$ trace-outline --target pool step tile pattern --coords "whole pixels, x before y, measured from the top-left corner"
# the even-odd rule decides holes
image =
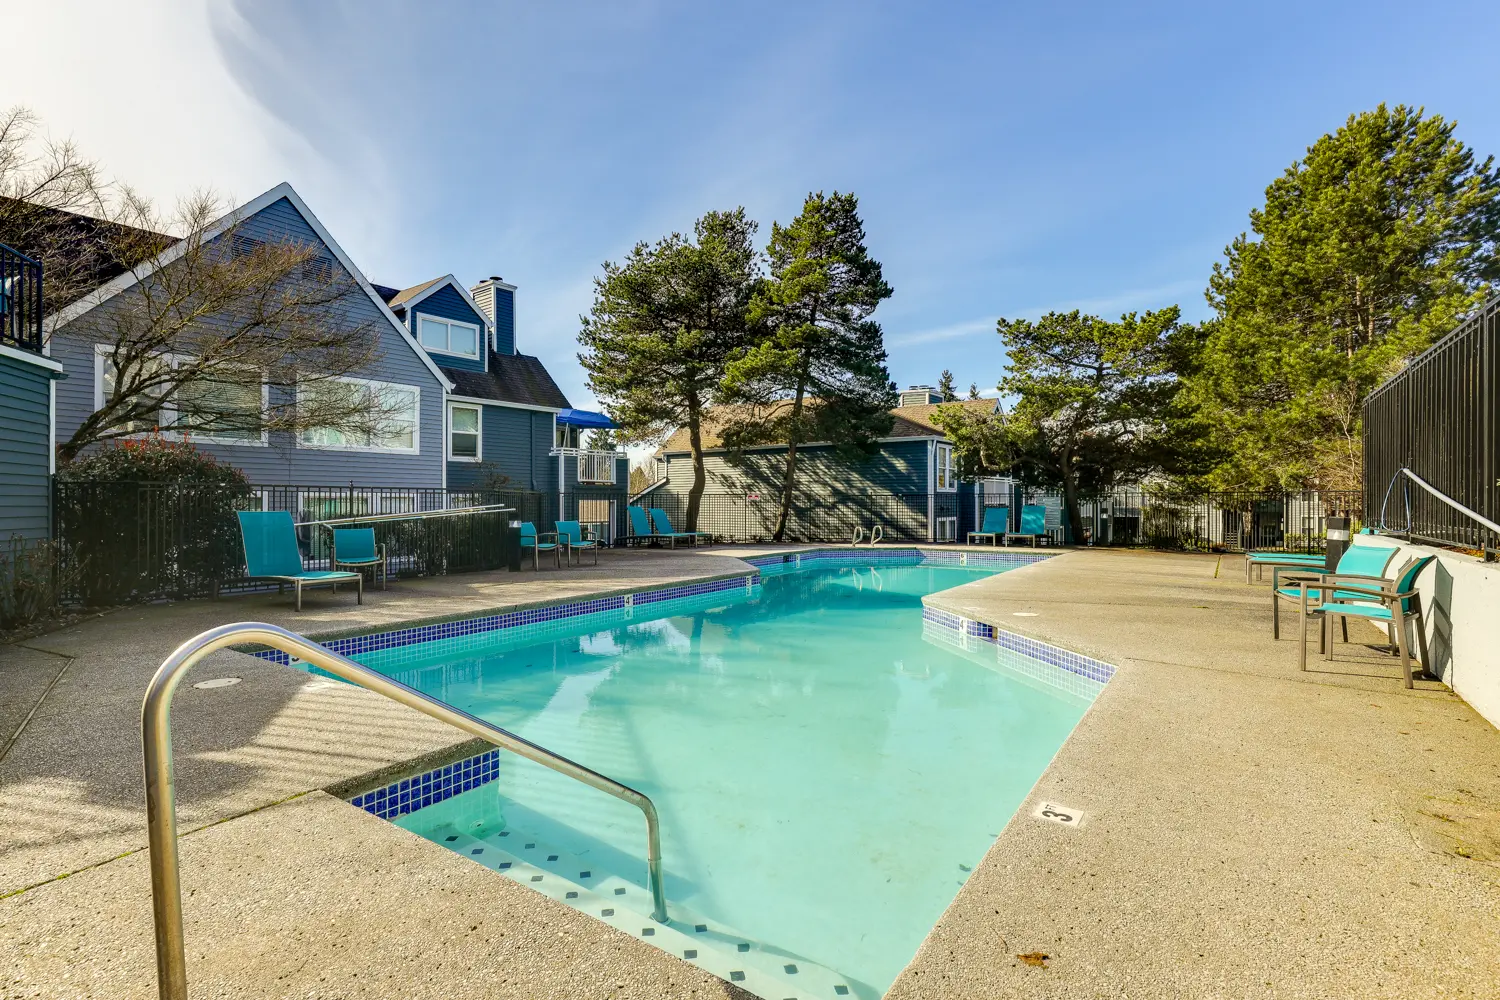
[[[529,835],[513,831],[496,832],[480,838],[453,828],[435,832],[435,840],[464,857],[686,961],[765,1000],[834,1000],[855,995],[847,980],[825,967],[768,947],[668,900],[669,925],[651,920],[652,900],[647,888],[593,867],[588,860],[557,849]]]

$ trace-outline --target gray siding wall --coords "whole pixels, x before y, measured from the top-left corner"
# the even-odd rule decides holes
[[[548,454],[552,447],[553,417],[552,413],[486,404],[482,409],[481,445],[482,463],[448,462],[449,488],[463,489],[475,486],[492,474],[508,476],[508,487],[556,493],[557,487],[557,458]]]
[[[0,436],[0,545],[7,545],[13,536],[19,535],[28,540],[50,538],[49,441],[49,372],[40,366],[0,354],[0,426],[5,430]]]
[[[481,358],[473,359],[447,353],[436,353],[431,355],[437,364],[447,367],[480,371],[485,370],[488,351],[484,343],[487,337],[485,318],[474,311],[463,298],[451,286],[446,285],[416,304],[408,313],[409,328],[415,338],[419,330],[417,315],[422,314],[477,325],[480,329]]]
[[[271,434],[267,445],[227,445],[195,441],[196,446],[219,460],[243,469],[254,483],[271,484],[400,486],[441,487],[445,459],[443,386],[411,346],[366,295],[351,297],[347,305],[354,322],[375,323],[381,331],[380,359],[367,370],[356,373],[361,377],[417,387],[420,391],[419,454],[399,454],[298,448],[292,434]],[[94,409],[96,385],[94,342],[107,342],[109,311],[124,307],[131,294],[128,290],[53,334],[52,358],[65,366],[69,378],[59,384],[57,394],[57,440],[65,441]],[[282,198],[247,220],[240,231],[267,240],[297,239],[318,244],[316,234],[290,202]]]
[[[924,540],[928,532],[928,441],[922,440],[883,442],[873,456],[859,462],[841,458],[831,446],[815,446],[800,448],[796,476],[799,509],[804,512],[790,527],[791,536],[825,540],[850,538],[854,526],[881,522],[885,534],[895,540]],[[775,520],[785,465],[785,448],[748,451],[742,463],[732,466],[722,454],[705,455],[705,496],[697,529],[737,538],[767,537]],[[684,527],[686,500],[693,478],[691,459],[685,454],[668,455],[666,484],[649,496],[649,505],[667,508],[678,528]],[[957,493],[940,495],[935,516],[951,516],[957,512]]]

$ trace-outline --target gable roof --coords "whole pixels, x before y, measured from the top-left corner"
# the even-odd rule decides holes
[[[477,304],[467,289],[462,286],[451,273],[409,288],[400,290],[388,302],[392,310],[401,309],[410,314],[420,302],[446,287],[452,288],[460,296],[487,328],[492,330],[494,325],[490,318]]]
[[[417,343],[365,277],[289,183],[283,182],[224,216],[204,231],[203,242],[213,239],[240,222],[258,213],[283,198],[289,202],[355,281],[358,286],[409,347],[445,388],[452,389],[452,383],[426,352]],[[141,272],[125,271],[47,318],[43,323],[48,336],[164,267],[179,259],[188,249],[187,241],[180,240],[159,255],[152,266]]]
[[[893,417],[893,427],[881,440],[915,438],[946,437],[945,432],[932,421],[941,406],[956,406],[984,413],[994,412],[998,403],[997,399],[979,399],[937,404],[921,404],[894,408],[889,411]],[[718,406],[705,410],[700,430],[704,450],[723,448],[721,430],[732,420],[751,416],[756,408],[745,406]],[[668,437],[659,450],[661,454],[689,453],[690,449],[687,427],[680,427]],[[777,411],[791,405],[790,399],[773,403],[769,411],[772,415]],[[763,442],[755,447],[775,447],[779,442]]]
[[[448,368],[442,369],[454,385],[452,395],[531,407],[558,410],[570,408],[569,402],[538,358],[532,356],[504,354],[490,351],[487,371]]]

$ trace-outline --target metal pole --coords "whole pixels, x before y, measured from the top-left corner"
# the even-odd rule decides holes
[[[165,661],[149,683],[142,709],[143,762],[160,1000],[187,1000],[183,922],[178,859],[170,716],[171,701],[180,680],[204,655],[231,646],[254,642],[280,650],[353,683],[639,807],[646,818],[648,881],[654,905],[653,920],[668,923],[662,875],[659,819],[653,803],[647,795],[516,735],[452,707],[277,626],[261,623],[233,623],[210,629],[180,645]]]

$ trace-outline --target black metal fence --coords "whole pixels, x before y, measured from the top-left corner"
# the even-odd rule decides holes
[[[1020,494],[986,501],[967,488],[956,492],[914,493],[866,493],[797,495],[790,508],[784,540],[798,542],[849,542],[856,528],[880,526],[886,542],[963,541],[981,525],[985,504],[1009,505],[1012,531],[1018,528],[1022,504],[1038,503],[1048,507],[1047,524],[1054,539],[1084,545],[1131,546],[1200,551],[1240,551],[1247,549],[1323,550],[1327,516],[1361,517],[1362,495],[1358,492],[1263,493],[1259,492],[1178,493],[1145,489],[1125,490],[1082,504],[1083,538],[1068,539],[1060,498],[1054,495]],[[771,539],[779,513],[779,495],[752,493],[703,495],[696,530],[710,532],[720,541],[755,543]],[[687,493],[663,488],[644,494],[639,503],[664,509],[678,529],[687,527]]]
[[[32,351],[41,351],[43,310],[42,289],[42,268],[39,262],[0,243],[0,343]]]
[[[1500,544],[1499,536],[1415,485],[1397,481],[1402,468],[1408,469],[1442,493],[1492,521],[1500,522],[1500,371],[1500,300],[1498,296],[1368,396],[1363,411],[1365,515],[1370,524],[1384,522],[1384,527],[1417,540],[1481,550],[1492,558]]]
[[[516,509],[516,514],[481,513],[372,522],[378,544],[385,544],[392,575],[428,575],[500,568],[509,564],[512,536],[506,529],[513,518],[540,522],[555,514],[557,497],[530,491],[452,491],[437,489],[55,481],[54,490],[55,529],[64,601],[95,605],[197,597],[264,587],[247,578],[236,512],[243,510],[279,510],[291,513],[307,569],[330,568],[331,532],[316,522],[371,515],[414,515],[468,506],[500,504]]]
[[[1106,498],[1083,504],[1085,544],[1199,551],[1284,550],[1298,552],[1321,552],[1325,546],[1326,519],[1331,516],[1351,517],[1358,526],[1362,504],[1361,492],[1312,491],[1297,493],[1233,492],[1181,493],[1159,490],[1120,490]]]

